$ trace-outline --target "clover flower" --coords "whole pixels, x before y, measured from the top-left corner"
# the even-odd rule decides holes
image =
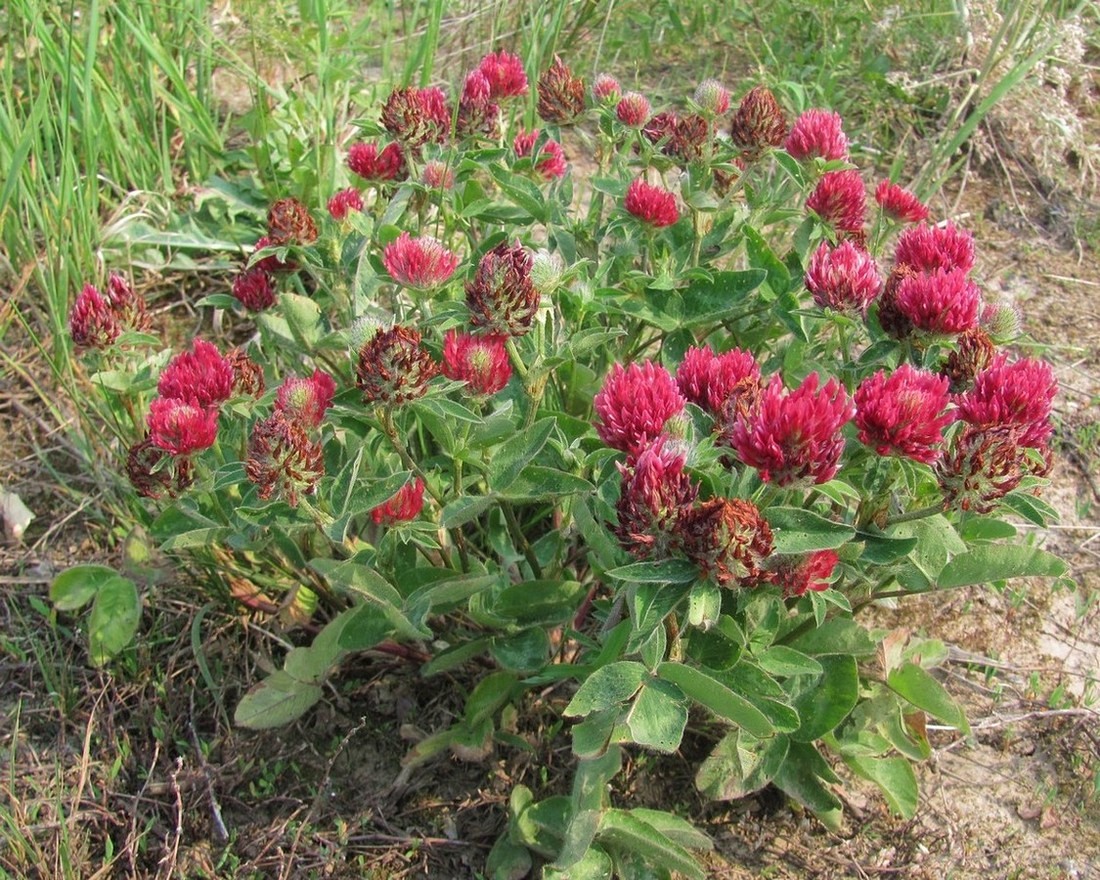
[[[191,350],[176,355],[163,370],[158,381],[158,394],[163,398],[174,398],[189,402],[200,408],[216,407],[232,396],[235,377],[232,363],[218,351],[217,347],[203,339],[195,339]]]
[[[929,210],[912,192],[888,180],[884,180],[877,187],[874,194],[875,200],[886,215],[900,222],[909,223],[917,223],[926,219],[929,215]]]
[[[979,288],[966,278],[966,270],[960,269],[939,269],[917,272],[902,278],[896,289],[895,302],[897,310],[917,329],[932,334],[958,334],[976,326],[981,304],[981,296]]]
[[[144,297],[136,293],[124,277],[112,271],[108,277],[108,281],[105,293],[110,306],[121,326],[126,329],[141,331],[147,330],[151,323]]]
[[[247,310],[255,312],[262,311],[272,306],[276,300],[276,295],[274,279],[270,272],[257,265],[250,268],[246,268],[235,277],[232,287],[232,294]]]
[[[751,501],[718,497],[709,500],[687,511],[679,518],[678,529],[684,552],[691,561],[698,565],[702,573],[720,586],[727,586],[732,582],[745,587],[757,586],[765,575],[764,566],[774,548],[771,529],[757,507]]]
[[[156,445],[151,437],[147,436],[142,440],[135,443],[128,448],[125,470],[132,486],[140,496],[153,499],[160,499],[166,493],[173,496],[189,487],[193,481],[193,469],[190,459],[186,457],[175,458],[168,452]],[[165,462],[166,457],[171,461]]]
[[[735,348],[717,356],[708,346],[692,347],[688,349],[677,369],[675,378],[680,391],[687,400],[699,406],[715,416],[721,414],[729,397],[745,392],[747,387],[760,385],[760,368],[751,352]]]
[[[624,206],[629,213],[649,226],[660,228],[675,224],[679,218],[679,214],[674,194],[658,186],[648,184],[643,178],[636,178],[629,186],[625,195]]]
[[[565,175],[567,168],[564,151],[560,143],[549,138],[542,145],[539,150],[535,167],[545,179],[561,178]],[[518,159],[532,156],[535,145],[541,132],[537,129],[530,132],[520,131],[513,140],[513,150]]]
[[[706,119],[699,114],[691,114],[681,117],[670,111],[664,111],[649,119],[642,128],[643,135],[656,146],[660,146],[662,153],[683,163],[689,163],[698,159],[702,156],[710,138],[710,126]]]
[[[949,221],[943,227],[923,223],[905,229],[898,238],[894,255],[896,265],[910,267],[917,271],[953,270],[958,269],[967,274],[974,266],[975,252],[973,236],[967,231],[957,227]]]
[[[824,173],[806,203],[806,207],[814,212],[824,221],[830,223],[837,231],[858,236],[862,234],[865,217],[866,201],[865,187],[858,171],[852,169]]]
[[[833,550],[819,550],[796,557],[786,556],[773,556],[768,565],[768,580],[780,587],[787,598],[799,597],[810,591],[823,591],[829,588],[829,581],[838,562],[838,554]]]
[[[356,382],[368,404],[397,405],[423,396],[431,379],[437,374],[438,368],[427,351],[422,348],[420,333],[404,326],[396,326],[390,329],[379,328],[373,337],[363,344],[357,358]]]
[[[987,334],[980,328],[972,328],[959,335],[956,341],[957,347],[951,351],[939,372],[948,379],[951,393],[960,394],[973,387],[977,375],[991,365],[995,352],[994,344]]]
[[[503,50],[485,55],[479,64],[478,69],[485,78],[489,86],[489,98],[494,100],[527,95],[528,90],[528,79],[521,60],[518,56]]]
[[[400,522],[411,521],[418,517],[423,507],[425,484],[419,476],[407,483],[391,498],[371,511],[372,520],[375,524],[391,526]]]
[[[382,261],[387,272],[398,283],[417,290],[428,290],[446,283],[454,273],[459,262],[459,257],[431,236],[411,237],[408,232],[402,232],[399,237],[384,247]]]
[[[678,528],[680,519],[690,509],[696,498],[698,489],[685,471],[686,457],[680,446],[664,437],[656,437],[631,464],[618,464],[623,479],[617,507],[617,522],[615,533],[624,548],[637,558],[659,560],[671,557],[679,547],[682,538]]]
[[[502,242],[481,257],[474,278],[466,283],[466,300],[473,326],[487,335],[521,336],[529,332],[540,303],[540,296],[532,280],[532,255],[517,241],[513,243]]]
[[[702,81],[697,87],[694,94],[694,103],[705,112],[714,117],[723,115],[729,111],[731,100],[729,91],[716,79],[709,78]]]
[[[233,393],[258,397],[264,392],[266,384],[263,369],[260,365],[246,354],[240,347],[230,350],[225,356],[232,368],[234,377],[233,386]]]
[[[309,429],[315,429],[321,425],[324,415],[331,405],[336,388],[333,377],[316,368],[310,377],[288,377],[278,389],[275,404],[275,411],[283,413],[289,420],[299,422]]]
[[[1042,476],[1048,473],[1052,465],[1050,448],[1039,448],[1037,457],[1034,449],[1020,443],[1018,430],[1009,426],[981,427],[967,425],[953,439],[949,449],[937,467],[937,476],[944,495],[944,507],[985,514],[993,510],[998,500],[1018,487],[1026,475]]]
[[[213,408],[201,406],[190,400],[161,396],[151,402],[147,420],[149,436],[154,445],[174,456],[187,456],[212,446],[216,439],[217,431],[218,411]]]
[[[973,388],[958,398],[958,418],[978,428],[1008,428],[1014,431],[1020,446],[1042,449],[1047,447],[1053,432],[1051,421],[1052,404],[1057,392],[1057,383],[1050,365],[1044,361],[1026,358],[1009,363],[1007,355],[1001,354],[994,358],[990,366],[977,374]]]
[[[427,143],[444,143],[451,133],[451,112],[446,97],[439,88],[398,87],[392,91],[382,109],[381,120],[383,127],[398,140],[411,149],[416,149]]]
[[[289,244],[308,245],[317,240],[318,232],[316,224],[307,207],[296,198],[282,198],[273,203],[269,209],[267,217],[268,235],[271,245],[280,246]]]
[[[115,343],[122,331],[118,317],[109,300],[94,285],[88,284],[83,287],[70,312],[69,319],[69,328],[72,341],[79,347],[104,349]]]
[[[762,85],[751,89],[742,99],[731,123],[731,141],[742,150],[744,158],[749,161],[759,158],[768,147],[780,146],[787,137],[788,124],[784,113],[771,91]]]
[[[639,92],[632,91],[623,94],[616,104],[615,113],[619,121],[632,128],[640,129],[645,126],[650,117],[651,111],[651,105],[648,99]]]
[[[444,338],[442,362],[442,374],[449,379],[466,382],[467,390],[476,395],[490,396],[502,390],[511,378],[512,371],[503,336],[478,336],[451,329]]]
[[[571,70],[556,54],[553,64],[537,81],[537,112],[540,118],[548,122],[561,124],[570,122],[585,109],[585,88],[582,78],[573,75]]]
[[[276,410],[271,416],[256,423],[253,427],[248,446],[248,456],[245,466],[247,478],[258,486],[258,497],[265,501],[276,495],[293,507],[297,506],[302,495],[313,494],[318,481],[324,474],[324,464],[321,443],[311,440],[304,425],[288,417],[284,411]]]
[[[842,127],[842,120],[839,114],[831,111],[816,109],[810,109],[799,115],[788,134],[785,144],[785,150],[793,157],[799,160],[805,160],[817,157],[827,160],[843,160],[848,158],[848,141]]]
[[[298,267],[295,261],[282,259],[274,253],[256,260],[251,260],[248,268],[261,269],[272,274],[295,271]],[[254,246],[254,253],[257,253],[268,247],[281,247],[269,236],[260,236]]]
[[[593,86],[593,95],[596,101],[600,103],[614,103],[619,101],[622,96],[622,90],[619,81],[615,78],[607,74],[601,74],[596,77]]]
[[[663,432],[668,421],[683,411],[686,402],[671,374],[664,367],[649,361],[624,366],[614,364],[593,402],[593,408],[599,420],[595,425],[597,433],[606,445],[625,452],[633,460],[655,439]]]
[[[439,160],[433,160],[426,162],[421,175],[421,182],[426,186],[433,189],[451,190],[454,186],[454,173],[448,164]]]
[[[491,100],[492,91],[489,78],[479,69],[475,69],[467,75],[460,98],[456,127],[456,133],[461,136],[481,134],[496,139],[500,132],[500,113],[498,105]]]
[[[846,240],[834,247],[823,241],[811,258],[805,277],[806,288],[811,292],[816,305],[840,312],[865,314],[870,303],[880,295],[883,289],[883,281],[879,274],[877,264],[871,255],[850,241]]]
[[[369,181],[386,181],[403,179],[407,172],[405,156],[400,143],[392,142],[379,150],[376,144],[359,142],[349,148],[346,161],[349,169],[359,177]]]
[[[940,457],[944,430],[954,419],[954,414],[948,411],[948,379],[904,364],[888,376],[881,370],[861,383],[854,396],[856,411],[855,419],[861,442],[874,448],[879,455],[897,454],[924,463],[932,463]]]
[[[839,429],[854,415],[854,408],[840,384],[833,378],[820,388],[817,372],[810,374],[797,389],[786,393],[781,379],[776,375],[764,389],[757,404],[746,417],[738,420],[731,428],[729,440],[743,462],[758,469],[762,480],[782,486],[806,482],[818,484],[829,481],[837,472],[844,442]]]
[[[349,187],[336,192],[328,201],[327,208],[330,215],[335,221],[341,221],[345,219],[349,212],[362,212],[364,205],[362,197],[357,188]]]

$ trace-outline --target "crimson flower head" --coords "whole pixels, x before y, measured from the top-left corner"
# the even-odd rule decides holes
[[[633,460],[655,439],[662,434],[668,421],[683,411],[686,402],[671,374],[661,365],[647,361],[624,367],[615,363],[593,402],[594,410],[599,419],[595,427],[599,436],[607,445],[625,452]]]
[[[907,266],[918,272],[925,271],[960,269],[966,274],[973,268],[975,260],[975,248],[972,233],[957,227],[949,221],[943,227],[923,223],[907,228],[900,234],[895,249],[895,263],[899,266]]]
[[[216,409],[200,406],[189,400],[165,397],[157,397],[152,401],[147,418],[150,439],[156,447],[175,456],[186,456],[212,446],[216,439],[218,414]]]
[[[561,178],[565,175],[567,168],[563,147],[556,140],[548,139],[542,145],[539,150],[535,167],[545,179]],[[537,129],[530,132],[520,131],[513,140],[513,149],[518,159],[532,156],[535,145],[541,133]]]
[[[929,210],[912,192],[888,180],[883,180],[876,189],[874,196],[876,201],[884,213],[895,220],[905,223],[917,223],[926,219],[929,215]]]
[[[585,88],[583,80],[573,74],[570,68],[555,55],[553,65],[538,79],[537,88],[538,97],[537,111],[540,118],[551,123],[569,123],[585,109]]]
[[[451,329],[445,336],[443,349],[442,368],[443,375],[453,380],[467,382],[467,388],[472,394],[490,396],[502,390],[511,378],[512,371],[503,336],[478,336]]]
[[[451,190],[454,186],[454,172],[447,163],[437,160],[429,160],[424,166],[421,177],[421,182],[426,186],[432,189]]]
[[[797,557],[782,556],[773,557],[769,564],[769,579],[782,589],[785,597],[799,597],[810,591],[823,591],[829,588],[829,582],[838,561],[838,554],[832,550],[820,550]]]
[[[865,314],[870,303],[880,295],[883,289],[883,282],[874,259],[869,253],[846,239],[835,248],[823,241],[810,260],[805,279],[806,286],[813,296],[815,304],[822,308],[829,308],[839,312]]]
[[[689,511],[697,496],[698,488],[685,471],[686,457],[676,444],[661,435],[648,445],[632,463],[618,466],[623,477],[620,495],[617,505],[618,521],[615,532],[623,548],[638,558],[659,560],[671,557],[681,544],[681,538],[678,526],[682,516]]]
[[[784,391],[782,380],[777,376],[765,387],[757,404],[749,414],[735,423],[730,433],[731,444],[744,463],[758,469],[763,480],[782,486],[805,482],[820,484],[829,481],[838,470],[844,442],[839,430],[854,415],[854,408],[840,384],[833,378],[820,388],[817,372],[810,374],[798,388],[788,393]]]
[[[697,106],[713,117],[725,114],[730,109],[730,93],[717,79],[706,79],[698,85],[694,94],[694,101]]]
[[[958,334],[976,326],[981,306],[981,296],[979,288],[967,279],[965,269],[937,269],[907,275],[901,279],[896,291],[895,304],[900,313],[917,329],[931,334]]]
[[[505,241],[484,254],[479,263],[473,279],[466,283],[466,300],[473,326],[487,335],[521,336],[529,332],[540,304],[540,295],[533,282],[532,273],[533,260],[531,255],[519,242],[509,243]]]
[[[324,474],[324,464],[321,444],[311,439],[302,423],[287,416],[285,412],[276,410],[272,415],[254,425],[249,441],[246,474],[249,480],[257,485],[259,498],[267,500],[276,494],[293,507],[297,507],[301,495],[313,494],[317,482]]]
[[[699,406],[715,416],[721,414],[728,399],[734,395],[739,395],[758,386],[760,381],[760,368],[751,352],[735,348],[717,356],[708,346],[689,348],[677,369],[676,382],[681,392],[687,400]]]
[[[187,401],[202,409],[216,407],[232,396],[235,379],[233,366],[229,359],[223,356],[213,344],[201,339],[196,339],[191,350],[180,353],[173,358],[162,372],[158,381],[158,393],[163,398],[173,398]]]
[[[393,90],[382,109],[381,120],[383,127],[406,146],[415,149],[427,143],[443,143],[451,135],[451,111],[445,95],[437,88],[400,87]]]
[[[904,364],[888,376],[882,370],[862,382],[854,395],[856,410],[855,420],[861,442],[874,448],[879,455],[897,454],[923,463],[932,463],[940,457],[944,430],[954,419],[954,414],[947,411],[949,400],[948,379]]]
[[[715,497],[688,511],[680,518],[678,526],[684,551],[690,560],[697,564],[705,576],[710,576],[720,587],[733,584],[747,587],[756,586],[765,575],[764,567],[774,548],[772,532],[767,522],[753,503],[746,500]]]
[[[463,89],[460,99],[460,103],[473,104],[485,104],[489,102],[491,91],[489,80],[480,69],[475,69],[468,74],[465,80]]]
[[[602,103],[614,103],[618,102],[622,95],[621,85],[616,78],[607,74],[601,74],[596,77],[593,86],[593,95],[597,102]]]
[[[397,405],[423,396],[431,379],[437,374],[438,368],[427,351],[422,348],[420,332],[401,326],[396,326],[388,330],[379,328],[373,337],[364,344],[358,354],[356,381],[368,404]]]
[[[151,323],[144,298],[133,290],[132,286],[118,273],[110,272],[106,292],[106,297],[110,306],[120,323],[124,328],[142,331],[147,330]]]
[[[489,87],[488,97],[493,100],[526,95],[528,91],[528,79],[520,58],[516,55],[503,50],[485,55],[477,68],[485,78]]]
[[[788,126],[785,114],[770,90],[762,86],[757,86],[750,90],[743,98],[733,118],[731,126],[731,139],[734,144],[742,149],[744,157],[750,161],[759,158],[768,147],[780,146],[787,136]]]
[[[364,204],[360,192],[355,187],[348,187],[337,192],[328,200],[327,207],[330,215],[334,220],[341,221],[345,219],[349,212],[362,212]]]
[[[395,142],[388,144],[380,151],[375,143],[360,142],[352,145],[348,150],[347,161],[348,168],[356,175],[368,181],[385,181],[402,179],[407,173],[405,158],[401,145]]]
[[[375,524],[391,526],[400,522],[411,521],[418,517],[423,507],[425,484],[419,476],[405,484],[395,495],[385,502],[372,510],[371,515]]]
[[[451,278],[459,262],[459,257],[430,236],[411,237],[408,232],[402,232],[398,238],[384,247],[382,260],[385,268],[393,279],[404,286],[420,290],[427,290],[440,286]]]
[[[616,104],[616,116],[623,124],[632,128],[641,129],[650,118],[651,110],[651,105],[648,99],[641,93],[632,91],[623,94]]]
[[[865,187],[858,171],[850,170],[828,172],[822,176],[806,203],[806,207],[816,213],[822,220],[831,224],[837,231],[857,236],[862,233],[865,218],[866,200]]]
[[[1053,428],[1050,420],[1053,400],[1057,392],[1057,383],[1050,365],[1044,361],[1026,358],[1010,363],[1006,354],[995,356],[991,365],[976,376],[974,387],[958,399],[958,416],[962,420],[980,429],[1005,428],[1013,430],[1018,446],[1045,449],[1053,433]]]
[[[675,224],[679,218],[679,214],[674,194],[667,190],[648,183],[642,178],[636,178],[628,187],[625,197],[625,208],[632,215],[646,224],[658,228]]]
[[[817,157],[827,160],[842,160],[848,158],[848,140],[843,131],[841,117],[835,112],[817,109],[811,109],[802,113],[796,120],[786,140],[785,149],[793,157],[799,160],[805,160]]]
[[[83,287],[74,304],[69,316],[69,328],[72,339],[78,347],[83,347],[104,349],[113,344],[121,333],[120,322],[109,300],[94,285],[88,284]]]
[[[233,295],[247,310],[256,312],[265,310],[274,304],[276,300],[276,293],[273,275],[258,264],[240,272],[233,281],[232,291]]]
[[[312,429],[320,426],[325,413],[331,405],[336,388],[333,378],[325,372],[315,369],[310,377],[287,377],[278,390],[275,405],[275,411],[284,413],[289,420],[301,422],[305,427]]]
[[[486,74],[476,68],[467,75],[459,102],[458,116],[456,122],[456,134],[461,137],[481,134],[495,139],[499,137],[500,129],[500,110],[498,105],[491,100],[491,86]]]
[[[279,246],[290,244],[309,245],[317,240],[318,232],[316,224],[307,207],[296,198],[282,198],[273,203],[269,209],[267,218],[268,228],[268,237],[272,245]]]

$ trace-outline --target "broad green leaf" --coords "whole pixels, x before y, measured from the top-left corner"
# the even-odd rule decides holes
[[[597,669],[585,680],[563,712],[567,717],[583,717],[596,710],[608,709],[627,701],[637,692],[648,675],[643,664],[633,661],[619,661]]]
[[[799,554],[818,550],[838,548],[855,537],[855,529],[851,526],[829,520],[811,511],[793,507],[771,507],[764,510],[764,514],[773,532],[776,552],[786,554]]]
[[[203,547],[219,546],[232,533],[233,529],[223,526],[195,529],[180,533],[169,538],[160,545],[160,549],[167,552]]]
[[[345,613],[349,615],[337,635],[339,647],[346,651],[360,651],[370,649],[394,633],[394,626],[384,610],[375,605],[365,603]]]
[[[731,800],[745,797],[763,788],[772,780],[786,756],[790,742],[784,735],[758,739],[744,730],[734,730],[724,736],[700,766],[695,779],[696,787],[711,800]]]
[[[518,839],[524,844],[547,858],[556,857],[565,836],[571,811],[571,799],[563,795],[551,797],[537,803],[531,803],[521,810],[515,818],[513,824]]]
[[[688,696],[719,716],[743,728],[758,737],[766,737],[775,733],[775,729],[766,716],[747,699],[702,671],[681,663],[667,662],[660,665],[657,670],[659,677],[675,684]]]
[[[840,617],[836,617],[784,643],[803,653],[816,656],[823,654],[847,653],[859,656],[873,655],[877,647],[877,643],[865,629],[851,619]]]
[[[65,611],[78,610],[91,601],[104,584],[121,576],[116,570],[107,566],[92,564],[72,566],[57,576],[51,584],[49,591],[50,600],[58,610]]]
[[[241,699],[234,714],[234,722],[242,727],[259,730],[283,726],[297,719],[316,703],[322,695],[322,688],[316,684],[299,681],[282,670],[277,670],[253,688]]]
[[[488,880],[522,880],[528,876],[533,866],[533,862],[529,849],[511,840],[508,833],[503,833],[496,841],[489,854],[486,861],[485,870]]]
[[[102,666],[131,643],[139,625],[141,613],[140,599],[136,585],[129,579],[116,576],[100,584],[94,599],[88,623],[90,656],[94,665]]]
[[[707,851],[713,850],[714,844],[710,837],[689,822],[674,814],[665,811],[642,808],[634,808],[629,811],[631,815],[646,823],[671,840],[690,850]]]
[[[288,327],[295,340],[306,350],[311,350],[317,343],[323,334],[323,323],[320,307],[315,301],[305,296],[289,293],[282,293],[279,298],[279,305]]]
[[[894,756],[882,758],[870,757],[845,757],[845,761],[855,773],[873,783],[881,789],[892,811],[905,819],[911,819],[915,813],[919,797],[918,784],[911,764],[903,757]]]
[[[592,846],[584,854],[580,860],[571,864],[566,868],[558,868],[553,865],[548,865],[543,868],[541,876],[542,880],[611,880],[613,873],[613,866],[611,857],[599,846]]]
[[[688,623],[693,626],[709,629],[716,623],[721,611],[721,590],[712,580],[708,579],[697,582],[693,587],[689,595],[688,604]]]
[[[515,675],[505,671],[496,671],[482,679],[467,698],[464,716],[468,723],[475,724],[493,715],[519,691],[519,686]]]
[[[528,672],[539,669],[546,664],[551,651],[550,639],[545,629],[541,627],[532,627],[510,636],[498,636],[492,641],[491,653],[494,659],[506,670],[517,672]]]
[[[904,570],[898,574],[899,581],[909,590],[927,590],[934,584],[951,555],[961,553],[967,549],[949,521],[941,514],[912,522],[896,524],[888,529],[888,535],[897,538],[916,538],[917,544],[908,556],[912,568],[908,571]]]
[[[936,581],[939,588],[946,589],[1018,577],[1061,577],[1067,570],[1065,562],[1047,551],[1035,547],[999,544],[978,546],[956,556],[944,566]]]
[[[721,322],[738,318],[747,308],[747,296],[763,283],[767,276],[766,271],[754,268],[749,270],[714,272],[710,280],[701,279],[693,281],[681,292],[680,299],[682,303],[682,321],[685,326],[696,326]]]
[[[617,704],[612,708],[594,711],[588,714],[584,721],[576,724],[571,728],[573,753],[580,758],[596,757],[603,754],[607,749],[612,732],[620,719],[622,707]]]
[[[917,664],[907,662],[890,672],[887,678],[887,684],[893,691],[913,705],[927,712],[945,723],[957,728],[965,733],[969,733],[969,726],[963,710],[938,681],[927,671]]]
[[[591,492],[595,489],[590,482],[576,475],[554,468],[531,464],[525,467],[507,489],[498,494],[505,500],[522,501],[532,500],[542,502],[549,498],[556,498],[581,493]]]
[[[398,609],[403,605],[403,598],[396,588],[374,569],[364,564],[348,560],[343,561],[327,558],[317,558],[310,561],[310,566],[332,584],[350,591],[375,603]]]
[[[598,757],[580,760],[575,771],[572,795],[572,813],[560,853],[554,864],[556,868],[564,869],[581,862],[593,841],[599,826],[601,813],[607,805],[607,784],[620,772],[622,765],[622,749],[615,747]]]
[[[523,582],[507,587],[492,602],[492,612],[518,626],[533,625],[545,625],[565,622],[573,615],[587,592],[586,586],[576,581],[543,579]]]
[[[917,546],[917,538],[913,537],[901,538],[889,536],[875,532],[859,531],[858,536],[864,543],[864,548],[861,559],[876,565],[888,565],[906,557]]]
[[[441,525],[448,530],[462,525],[480,516],[493,505],[494,499],[488,496],[466,495],[455,499],[447,504],[441,512]]]
[[[830,732],[847,717],[858,701],[859,693],[859,676],[855,658],[847,654],[819,655],[818,659],[823,667],[823,673],[820,677],[812,676],[799,677],[793,680],[792,703],[803,722],[798,730],[791,734],[793,740],[800,742],[812,742]]]
[[[773,779],[777,786],[795,800],[815,813],[832,828],[839,828],[840,820],[841,802],[825,784],[838,781],[828,764],[812,744],[791,742],[785,761],[781,764]]]
[[[489,649],[491,642],[489,638],[485,637],[460,643],[452,647],[447,648],[435,656],[421,668],[421,674],[426,677],[439,674],[458,667],[485,652]]]
[[[772,675],[787,676],[805,674],[820,674],[823,670],[821,663],[808,655],[783,645],[773,645],[761,654],[756,655],[756,659],[762,669]]]
[[[493,490],[499,492],[506,490],[516,481],[522,471],[540,452],[554,430],[556,421],[552,418],[544,418],[535,423],[530,429],[516,433],[491,454],[489,472],[489,483]]]
[[[673,752],[679,747],[688,718],[687,701],[679,688],[660,680],[649,680],[643,685],[625,719],[634,742],[667,753]]]
[[[701,867],[688,850],[672,840],[652,826],[626,811],[608,808],[603,814],[597,838],[601,843],[612,845],[640,854],[648,861],[673,871],[677,871],[694,880],[706,880],[706,876]]]

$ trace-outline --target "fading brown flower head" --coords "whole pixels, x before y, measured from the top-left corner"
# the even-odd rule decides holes
[[[451,112],[444,94],[437,88],[420,89],[415,87],[394,88],[381,111],[381,121],[386,130],[407,146],[415,149],[427,143],[443,143],[451,134]]]
[[[529,332],[540,303],[540,297],[532,282],[532,256],[518,241],[514,243],[502,242],[482,257],[473,279],[466,284],[466,298],[473,326],[483,333],[504,336],[521,336]]]
[[[317,226],[308,209],[302,202],[294,198],[285,198],[277,201],[271,205],[267,216],[269,244],[279,246],[290,244],[307,245],[315,242],[318,236]]]
[[[957,338],[957,348],[950,353],[940,370],[940,374],[948,379],[950,392],[954,394],[961,394],[972,388],[976,377],[992,363],[995,352],[994,342],[979,328],[973,328],[966,331]]]
[[[734,144],[742,149],[744,157],[750,161],[759,158],[768,147],[776,147],[782,145],[787,137],[788,125],[785,114],[771,91],[764,86],[756,86],[745,95],[733,117],[731,128],[731,138]]]
[[[364,400],[370,404],[397,405],[423,396],[431,379],[437,374],[438,368],[427,351],[422,348],[420,333],[407,327],[396,326],[390,329],[378,329],[374,336],[363,345],[358,354],[357,375],[356,381],[364,396]]]
[[[314,493],[317,481],[325,474],[321,444],[311,440],[304,425],[289,417],[283,411],[276,411],[270,416],[254,425],[249,443],[246,471],[249,480],[259,487],[258,496],[266,501],[276,494],[293,507],[297,507],[301,495]]]
[[[570,68],[556,54],[553,64],[539,79],[537,85],[538,100],[537,107],[538,114],[544,121],[562,124],[570,122],[585,109],[585,86],[583,80],[573,74]]]
[[[266,386],[263,368],[246,354],[240,347],[228,351],[225,357],[232,367],[234,378],[232,387],[233,393],[250,395],[256,397],[262,395]]]
[[[944,498],[944,509],[954,508],[977,513],[989,513],[995,508],[998,500],[1019,486],[1025,475],[1046,475],[1052,466],[1052,454],[1049,448],[1033,449],[1019,443],[1019,430],[1011,426],[981,427],[967,424],[956,436],[936,470]]]
[[[120,274],[112,272],[109,276],[106,294],[108,300],[123,327],[138,331],[145,331],[149,329],[151,322],[144,297],[134,291],[131,285]]]
[[[734,582],[741,586],[756,586],[765,575],[764,564],[773,551],[773,539],[770,527],[755,505],[745,500],[718,497],[704,502],[681,517],[679,525],[685,554],[721,587]]]
[[[186,457],[176,458],[156,444],[150,436],[132,445],[128,451],[126,465],[127,476],[139,496],[156,499],[166,494],[174,496],[189,487],[193,481],[193,469],[190,459]]]

